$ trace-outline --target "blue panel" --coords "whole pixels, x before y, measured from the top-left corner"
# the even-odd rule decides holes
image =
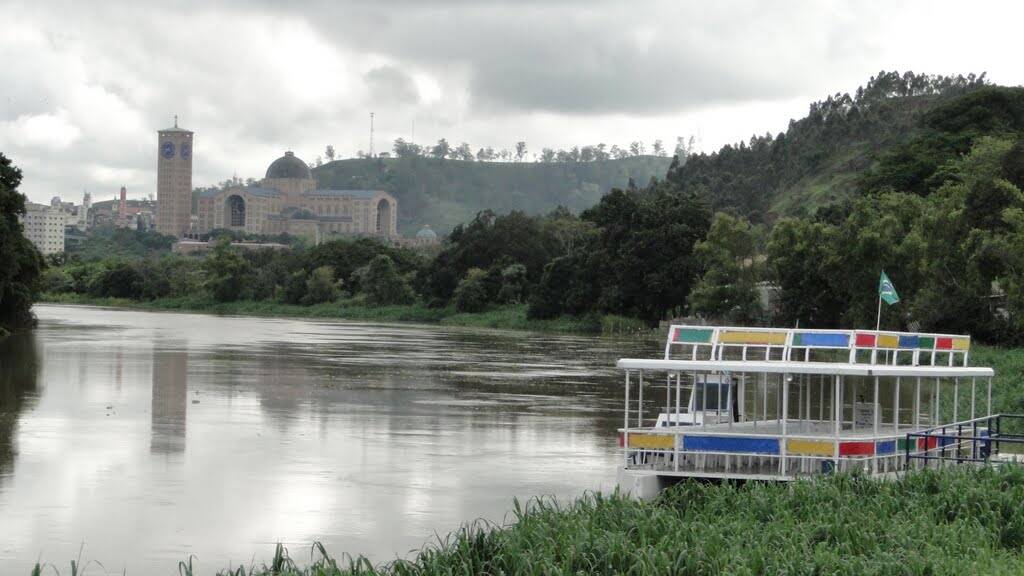
[[[938,444],[940,447],[950,445],[955,443],[956,439],[948,437],[938,438]]]
[[[875,450],[877,455],[895,454],[896,442],[895,440],[890,440],[888,441],[884,441],[876,442],[876,446]]]
[[[900,348],[908,348],[913,349],[919,347],[919,337],[916,335],[899,335],[898,346]]]
[[[849,346],[849,334],[815,333],[799,333],[799,346],[839,347],[844,348]]]
[[[763,438],[722,437],[690,436],[684,436],[683,450],[690,451],[726,452],[741,453],[772,454],[779,454],[779,439]]]

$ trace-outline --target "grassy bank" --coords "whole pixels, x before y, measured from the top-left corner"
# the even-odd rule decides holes
[[[742,486],[684,482],[667,491],[655,502],[643,503],[616,496],[590,495],[563,506],[547,500],[534,501],[521,508],[517,502],[506,526],[472,523],[418,552],[413,558],[375,566],[365,559],[343,555],[333,560],[322,547],[314,546],[312,561],[308,550],[294,550],[295,561],[280,547],[270,566],[235,567],[220,574],[270,576],[488,574],[733,574],[838,574],[861,575],[918,574],[1024,574],[1024,468],[916,472],[896,482],[843,476],[787,484],[749,483]],[[196,557],[182,564],[182,574],[211,573]]]
[[[444,308],[430,308],[421,304],[382,306],[369,306],[357,299],[308,306],[249,300],[223,303],[204,296],[166,298],[147,301],[113,298],[99,298],[69,293],[45,293],[39,301],[46,303],[79,304],[150,310],[202,312],[215,314],[336,319],[389,322],[412,322],[458,326],[574,333],[630,334],[649,331],[648,327],[639,320],[619,316],[595,314],[581,317],[565,316],[547,320],[527,319],[526,304],[500,306],[478,313],[458,313],[452,305]]]

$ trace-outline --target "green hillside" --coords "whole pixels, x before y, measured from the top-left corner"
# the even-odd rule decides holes
[[[389,191],[399,199],[399,229],[407,235],[426,224],[446,233],[457,224],[470,221],[480,210],[491,209],[499,213],[517,209],[531,214],[544,213],[561,204],[576,212],[592,206],[613,187],[625,187],[631,178],[639,185],[645,185],[652,177],[663,178],[672,159],[664,157],[638,156],[628,158],[587,162],[474,162],[423,157],[337,160],[312,170],[322,188],[377,188]]]
[[[668,178],[684,190],[694,191],[708,199],[713,208],[748,217],[754,221],[772,221],[780,216],[812,213],[818,207],[850,199],[865,189],[865,180],[887,154],[927,134],[955,130],[955,122],[947,121],[952,109],[963,115],[964,99],[979,91],[991,93],[1010,89],[989,86],[983,76],[935,76],[881,72],[853,94],[841,93],[811,104],[806,118],[791,121],[785,133],[752,137],[750,141],[726,146],[714,153],[690,155],[687,163],[670,171]],[[990,108],[1000,108],[997,103],[983,102],[967,108],[973,113]],[[974,135],[967,139],[968,147],[956,146],[960,153],[966,152]]]

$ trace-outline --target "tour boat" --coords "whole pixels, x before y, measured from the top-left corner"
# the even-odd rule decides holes
[[[689,478],[786,481],[813,475],[858,471],[871,476],[892,475],[907,469],[956,463],[989,463],[997,455],[1000,441],[1020,442],[1024,437],[1000,433],[1002,420],[1015,416],[992,414],[992,369],[968,364],[970,336],[861,330],[824,330],[672,325],[669,331],[663,359],[620,359],[616,365],[625,373],[624,423],[619,436],[623,460],[619,473],[619,488],[641,497],[651,497],[673,480]]]

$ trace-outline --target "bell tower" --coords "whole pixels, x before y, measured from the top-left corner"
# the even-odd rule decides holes
[[[181,237],[188,233],[191,214],[193,132],[179,127],[176,115],[173,127],[158,131],[157,200],[157,230],[161,233]]]

